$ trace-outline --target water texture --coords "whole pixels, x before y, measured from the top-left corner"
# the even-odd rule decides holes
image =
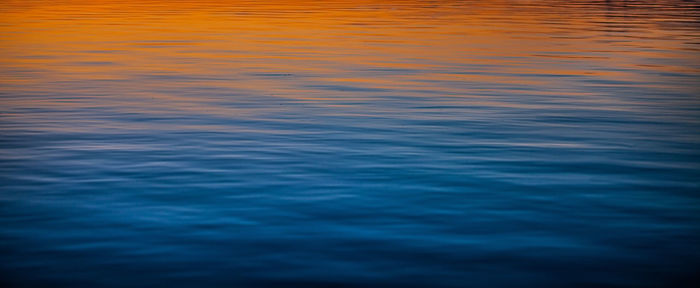
[[[0,4],[0,284],[5,287],[689,287],[700,268],[700,5],[699,1],[362,1],[133,1],[3,0]]]

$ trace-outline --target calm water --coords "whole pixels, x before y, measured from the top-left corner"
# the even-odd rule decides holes
[[[391,1],[236,1],[1,1],[0,6],[0,284],[11,287],[678,287],[689,282],[700,268],[700,5],[698,1]]]

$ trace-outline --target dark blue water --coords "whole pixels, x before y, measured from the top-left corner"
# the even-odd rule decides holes
[[[99,1],[92,3],[65,1],[7,1],[0,5],[0,285],[10,287],[690,287],[700,267],[700,10],[698,1],[361,1],[256,3],[239,1]]]

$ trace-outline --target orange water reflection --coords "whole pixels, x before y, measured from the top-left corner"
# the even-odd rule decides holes
[[[699,84],[691,76],[698,74],[697,24],[692,22],[693,15],[653,8],[654,2],[642,2],[622,7],[618,3],[545,1],[475,1],[440,3],[420,1],[337,1],[321,4],[316,1],[269,1],[262,3],[243,1],[91,1],[8,1],[0,9],[0,84],[5,92],[73,89],[87,93],[72,100],[31,99],[31,106],[52,105],[78,105],[90,95],[100,94],[105,104],[151,97],[193,109],[223,109],[207,104],[206,96],[168,93],[170,88],[206,87],[263,97],[278,97],[314,101],[366,99],[379,94],[398,94],[417,97],[433,94],[458,98],[464,101],[485,101],[482,91],[506,94],[570,95],[566,100],[584,103],[625,101],[573,88],[581,78],[602,80],[599,85],[625,84],[658,89],[689,91]],[[6,98],[4,105],[30,106],[26,98]],[[508,101],[488,99],[492,105],[514,105]]]

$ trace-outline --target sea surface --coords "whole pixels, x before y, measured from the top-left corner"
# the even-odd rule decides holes
[[[0,287],[598,287],[692,287],[700,270],[700,1],[644,1],[527,0],[515,1],[329,1],[1,0],[0,5]]]

